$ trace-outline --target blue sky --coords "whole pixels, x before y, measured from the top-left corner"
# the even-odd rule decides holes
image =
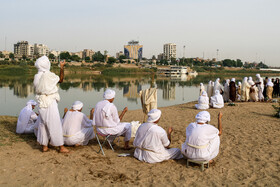
[[[0,34],[0,50],[5,50],[5,35],[7,39],[7,49],[12,51],[14,43],[21,40],[26,40],[32,43],[44,43],[51,49],[59,50],[78,51],[86,48],[103,51],[107,49],[112,56],[118,51],[123,51],[123,46],[131,39],[139,40],[143,47],[143,55],[149,58],[162,52],[164,43],[177,43],[177,57],[183,56],[183,46],[186,46],[185,57],[202,57],[204,52],[205,58],[216,58],[216,49],[219,49],[219,59],[229,58],[234,59],[239,58],[245,61],[265,61],[268,65],[279,66],[280,48],[280,0],[149,0],[136,1],[132,0],[107,0],[102,1],[90,0],[13,0],[7,1],[1,0],[0,21],[1,25]]]

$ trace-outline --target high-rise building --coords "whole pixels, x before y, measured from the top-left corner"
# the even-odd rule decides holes
[[[83,51],[82,58],[85,59],[87,57],[91,58],[89,59],[92,60],[92,56],[96,53],[92,50],[90,49],[84,49]]]
[[[40,56],[46,55],[47,57],[49,54],[49,50],[47,46],[43,44],[36,44],[35,42],[34,47],[34,54]]]
[[[22,57],[23,55],[28,56],[28,42],[26,41],[21,41],[16,44],[14,44],[14,53],[15,57]]]
[[[163,50],[164,54],[164,58],[167,60],[171,60],[171,58],[176,58],[176,44],[172,43],[167,43],[169,44],[164,44]]]
[[[132,59],[136,59],[141,60],[142,58],[143,49],[143,45],[139,45],[139,41],[135,41],[133,40],[129,42],[128,41],[128,45],[125,45],[124,48],[124,53],[127,58]]]
[[[119,57],[124,55],[125,54],[121,51],[120,51],[116,53],[116,57],[118,60]]]

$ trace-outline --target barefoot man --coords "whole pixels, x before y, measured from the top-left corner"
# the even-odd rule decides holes
[[[58,91],[57,83],[62,83],[64,76],[64,69],[65,61],[60,63],[60,77],[49,71],[51,65],[49,60],[47,56],[43,56],[36,60],[35,66],[38,70],[38,73],[34,77],[34,83],[36,94],[36,98],[38,102],[39,107],[38,128],[37,141],[43,146],[41,151],[45,152],[48,151],[48,145],[49,143],[54,146],[58,146],[60,153],[65,153],[69,152],[64,146],[61,120],[59,112],[57,103],[60,99]]]
[[[210,116],[209,112],[205,111],[202,111],[197,114],[195,118],[196,118],[196,122],[192,123],[188,124],[190,125],[186,128],[186,140],[184,144],[182,144],[182,154],[186,156],[188,158],[193,160],[202,161],[210,161],[210,164],[211,163],[213,159],[217,156],[219,152],[220,138],[219,136],[222,134],[222,124],[221,122],[222,114],[223,113],[219,112],[218,117],[218,129],[208,123],[210,120]]]
[[[115,98],[115,91],[110,89],[107,89],[104,93],[103,97],[104,99],[96,104],[94,113],[93,118],[93,125],[96,125],[97,129],[98,132],[105,135],[112,134],[110,135],[124,136],[125,146],[124,144],[124,149],[130,149],[129,144],[129,143],[131,136],[131,124],[129,123],[124,122],[120,122],[127,111],[127,107],[126,106],[119,117],[118,115],[118,111],[116,107],[113,103],[113,102]]]
[[[66,114],[63,120],[62,126],[63,128],[64,144],[72,146],[73,145],[77,146],[82,145],[87,145],[89,141],[90,140],[94,138],[95,136],[92,124],[92,120],[93,116],[94,108],[90,110],[90,120],[83,112],[82,114],[83,103],[79,101],[75,101],[72,106],[72,110],[71,108]]]

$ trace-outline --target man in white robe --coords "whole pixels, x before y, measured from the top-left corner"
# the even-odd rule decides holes
[[[83,103],[79,101],[75,101],[72,106],[72,109],[68,110],[64,117],[62,125],[63,131],[64,140],[64,144],[72,146],[73,145],[77,146],[82,145],[87,145],[89,141],[95,137],[94,130],[92,124],[92,119],[94,110],[93,108],[90,112],[90,119],[83,113],[81,112],[83,107]]]
[[[126,122],[121,123],[120,121],[121,121],[124,115],[127,111],[127,107],[125,107],[120,116],[118,115],[118,111],[116,107],[113,103],[115,96],[115,91],[111,90],[112,89],[107,89],[104,93],[103,97],[104,99],[96,104],[95,109],[93,116],[93,125],[96,125],[97,129],[98,132],[104,135],[111,135],[124,136],[125,146],[124,144],[124,149],[130,149],[129,144],[130,138],[131,140],[131,124]]]
[[[250,99],[249,95],[251,86],[250,85],[247,80],[249,79],[246,77],[245,76],[242,82],[241,91],[241,101],[245,101],[245,102],[249,101],[249,97]]]
[[[254,81],[253,81],[252,77],[249,77],[248,80],[248,82],[251,87],[250,86],[250,91],[249,95],[250,101],[256,102],[257,100],[258,102],[258,89],[255,85]]]
[[[213,88],[212,81],[210,80],[207,86],[207,94],[209,98],[212,96]]]
[[[204,87],[203,83],[200,83],[200,91],[199,96],[201,96],[203,91],[205,91],[205,87]]]
[[[211,107],[216,108],[223,108],[224,106],[224,100],[222,95],[221,95],[219,90],[216,90],[215,93],[215,95],[211,97],[210,103]]]
[[[255,83],[257,85],[258,89],[258,93],[259,101],[264,101],[263,90],[264,92],[264,83],[263,78],[259,75],[261,74],[256,74],[256,77],[257,79]]]
[[[214,86],[212,95],[215,95],[215,91],[218,90],[221,94],[223,91],[223,89],[221,84],[220,83],[220,78],[217,78],[214,84]]]
[[[230,80],[228,79],[226,79],[226,81],[224,85],[224,91],[223,96],[224,102],[228,102],[229,100],[229,96],[230,92],[229,94],[230,90],[229,86]]]
[[[57,84],[63,82],[64,74],[64,69],[65,61],[60,63],[60,77],[49,71],[51,65],[49,60],[47,56],[43,56],[38,58],[34,66],[38,69],[38,73],[34,77],[34,85],[36,94],[36,98],[38,102],[39,107],[38,128],[37,136],[37,140],[43,147],[42,151],[44,152],[48,151],[48,145],[49,143],[54,146],[58,146],[61,153],[67,153],[69,152],[64,146],[61,120],[59,112],[57,102],[61,99],[58,93],[58,89]]]
[[[218,116],[218,129],[213,126],[209,124],[208,124],[210,120],[210,116],[209,112],[205,111],[201,111],[203,112],[199,112],[196,116],[196,122],[192,123],[190,123],[186,129],[186,140],[183,145],[182,143],[181,151],[182,149],[182,154],[188,158],[189,159],[200,161],[208,161],[213,162],[213,159],[218,155],[219,151],[220,141],[220,137],[219,137],[222,133],[222,122],[221,124],[222,113],[220,112]]]
[[[199,96],[198,103],[199,104],[195,104],[195,107],[200,110],[210,109],[209,108],[209,98],[206,92],[207,91],[203,91],[201,96]]]
[[[21,111],[18,118],[17,124],[16,133],[20,134],[27,133],[34,133],[34,131],[35,123],[37,119],[37,115],[33,110],[37,104],[34,100],[29,100],[26,104],[26,105]]]
[[[157,109],[152,109],[148,114],[148,119],[146,123],[141,124],[137,131],[133,144],[135,148],[134,157],[141,161],[152,163],[156,163],[171,159],[181,159],[182,155],[179,148],[169,148],[171,141],[171,134],[173,130],[170,126],[167,132],[161,127],[157,125],[159,121],[161,116],[161,111]]]

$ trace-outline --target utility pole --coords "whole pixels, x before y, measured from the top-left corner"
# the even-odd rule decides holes
[[[217,49],[217,62],[219,58],[219,49]]]
[[[185,48],[186,46],[184,44],[183,49],[183,63],[184,65],[185,55]]]
[[[6,47],[7,37],[5,35],[5,51],[7,51]]]

